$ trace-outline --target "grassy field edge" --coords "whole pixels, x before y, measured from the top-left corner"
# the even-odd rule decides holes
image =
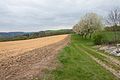
[[[60,66],[56,69],[50,72],[49,73],[44,79],[45,80],[118,80],[118,78],[116,77],[111,73],[107,70],[101,66],[96,62],[88,55],[83,51],[79,49],[81,47],[77,45],[81,44],[80,39],[78,35],[71,35],[71,41],[70,45],[65,47],[60,53],[58,57],[59,63],[60,61]]]

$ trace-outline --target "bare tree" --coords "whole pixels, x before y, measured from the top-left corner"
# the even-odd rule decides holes
[[[108,14],[108,18],[107,21],[111,26],[116,26],[120,25],[120,9],[118,8],[114,9]]]
[[[115,8],[117,9],[113,9],[108,15],[108,17],[107,21],[110,26],[113,26],[113,30],[115,34],[114,39],[116,45],[117,47],[117,33],[116,26],[117,28],[120,24],[120,9],[119,8]]]

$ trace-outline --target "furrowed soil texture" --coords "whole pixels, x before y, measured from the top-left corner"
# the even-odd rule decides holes
[[[67,35],[57,35],[59,36],[55,36],[40,38],[28,40],[16,41],[4,42],[0,42],[0,80],[31,80],[32,78],[37,76],[38,77],[42,76],[45,70],[52,67],[56,56],[58,52],[62,48],[66,45],[68,44],[69,40],[69,36]]]

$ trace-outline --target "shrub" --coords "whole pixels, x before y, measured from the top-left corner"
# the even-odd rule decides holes
[[[105,39],[104,41],[104,36],[101,34],[96,34],[95,36],[94,34],[93,40],[95,45],[100,45],[104,43],[105,42],[107,41]]]

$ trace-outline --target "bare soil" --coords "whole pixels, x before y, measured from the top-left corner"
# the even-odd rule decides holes
[[[40,38],[27,40],[17,41],[2,42],[0,42],[0,60],[6,58],[7,57],[16,56],[25,52],[36,49],[37,48],[38,48],[52,44],[60,41],[64,39],[67,35],[57,35],[59,36],[55,36]]]
[[[62,48],[69,43],[69,36],[67,35],[58,35],[60,36],[56,36],[41,38],[29,40],[19,41],[5,42],[1,42],[0,45],[0,80],[30,80],[35,77],[41,77],[45,74],[43,73],[49,69],[52,69],[55,64],[55,59],[58,53],[61,49]]]

